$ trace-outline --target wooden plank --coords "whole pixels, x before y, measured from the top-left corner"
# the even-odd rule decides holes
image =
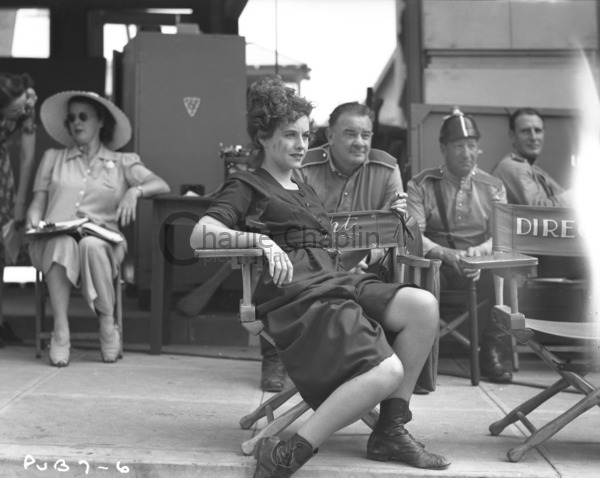
[[[423,49],[471,49],[475,50],[488,49],[510,49],[510,20],[509,3],[503,1],[499,2],[466,0],[424,0],[423,5]]]
[[[523,2],[510,2],[511,44],[512,49],[532,49],[541,50],[564,49],[598,49],[597,16],[597,6],[595,0],[578,0],[565,2],[549,1]]]
[[[499,253],[495,254],[473,257],[465,257],[459,259],[459,263],[462,267],[482,269],[500,269],[512,267],[529,267],[537,265],[539,259],[533,257],[517,253]]]
[[[570,108],[580,103],[577,90],[573,85],[581,84],[583,72],[570,68],[510,69],[426,69],[425,74],[425,102],[431,104],[512,107],[516,108],[525,105],[537,108]]]

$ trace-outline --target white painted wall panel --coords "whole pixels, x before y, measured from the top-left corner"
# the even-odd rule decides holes
[[[557,108],[573,108],[577,103],[575,86],[580,76],[577,70],[569,69],[461,69],[430,69],[425,71],[425,104],[466,104],[484,106],[497,106],[516,107],[523,106]]]
[[[595,0],[582,0],[560,1],[542,1],[510,2],[512,32],[511,44],[513,49],[570,49],[575,48],[596,49],[598,45],[597,32],[597,6]]]
[[[439,0],[423,0],[423,46],[425,50],[434,49],[510,49],[510,3],[505,1]]]

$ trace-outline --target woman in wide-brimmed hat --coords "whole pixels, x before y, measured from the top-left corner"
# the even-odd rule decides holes
[[[119,225],[125,226],[135,219],[138,198],[169,192],[169,187],[163,180],[144,166],[137,154],[116,152],[128,143],[131,137],[131,125],[125,114],[111,102],[93,92],[68,91],[53,95],[42,104],[40,115],[43,125],[50,136],[66,148],[45,151],[35,179],[33,200],[27,215],[29,226],[35,228],[45,224],[84,218],[96,224],[117,232]],[[66,234],[37,237],[30,245],[30,254],[33,265],[45,275],[54,315],[54,326],[49,355],[51,365],[60,367],[68,365],[70,348],[69,324],[67,314],[71,287],[81,287],[83,297],[99,317],[101,352],[103,362],[115,362],[120,354],[120,333],[114,319],[115,299],[113,281],[126,250],[126,242],[112,243],[95,236],[76,237]]]

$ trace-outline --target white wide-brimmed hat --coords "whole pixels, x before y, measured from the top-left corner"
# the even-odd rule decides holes
[[[123,111],[111,102],[96,93],[87,91],[64,91],[56,94],[46,99],[43,103],[40,110],[40,117],[43,125],[49,135],[56,141],[65,146],[70,147],[75,144],[74,140],[64,123],[68,114],[68,106],[70,99],[77,96],[81,96],[89,98],[103,105],[109,112],[115,120],[115,125],[112,139],[104,145],[113,150],[117,150],[123,147],[130,141],[132,134],[131,123]]]

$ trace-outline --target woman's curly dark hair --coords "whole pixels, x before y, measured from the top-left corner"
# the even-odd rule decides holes
[[[304,98],[298,96],[293,88],[289,87],[278,77],[264,77],[250,86],[247,99],[247,132],[252,141],[253,154],[249,163],[253,167],[259,167],[264,158],[264,148],[260,141],[271,138],[277,128],[294,122],[304,116],[309,117],[314,107],[312,103]],[[310,125],[312,131],[313,123],[311,119]]]
[[[97,101],[86,96],[74,96],[69,99],[68,104],[69,108],[74,103],[82,103],[87,104],[93,107],[99,119],[103,121],[103,125],[100,131],[100,139],[103,144],[106,144],[113,139],[114,131],[116,124],[115,119],[106,107]],[[70,126],[69,121],[65,119],[64,124],[68,131],[70,131]]]

